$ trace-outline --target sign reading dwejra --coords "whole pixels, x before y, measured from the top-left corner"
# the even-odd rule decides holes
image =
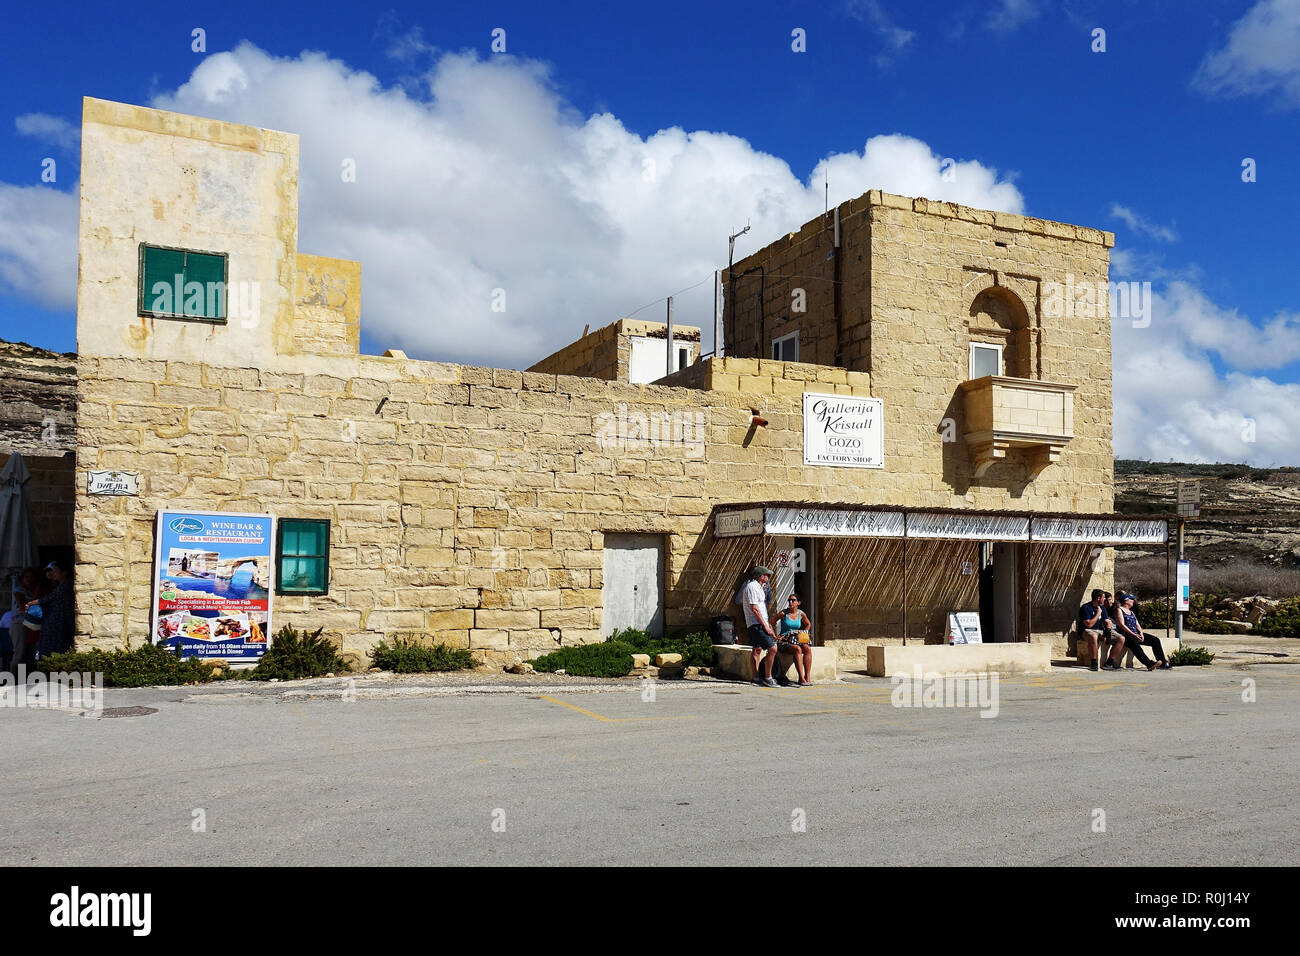
[[[875,468],[883,468],[883,400],[806,392],[803,396],[803,460],[805,465]]]
[[[253,662],[266,651],[270,633],[273,520],[272,515],[160,511],[158,515],[154,573],[152,640],[169,647],[179,647],[183,656]]]

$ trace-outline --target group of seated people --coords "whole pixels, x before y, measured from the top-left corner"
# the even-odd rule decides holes
[[[1136,597],[1122,592],[1117,603],[1112,593],[1098,589],[1092,591],[1092,600],[1079,609],[1079,640],[1086,641],[1091,653],[1090,670],[1099,670],[1100,649],[1109,647],[1109,654],[1100,669],[1118,670],[1125,648],[1131,650],[1134,658],[1150,671],[1155,669],[1170,670],[1174,666],[1167,660],[1159,638],[1143,632],[1135,611]],[[1155,659],[1148,657],[1145,648],[1150,649]]]

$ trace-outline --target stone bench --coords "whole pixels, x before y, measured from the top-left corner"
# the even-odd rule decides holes
[[[718,672],[727,676],[750,681],[756,679],[751,645],[714,645]],[[809,681],[837,681],[838,652],[835,647],[814,646],[809,674]],[[778,669],[786,675],[789,680],[797,682],[797,673],[792,652],[783,651],[773,666],[773,676],[778,678]]]
[[[1067,643],[1074,648],[1073,655],[1080,666],[1086,667],[1090,666],[1092,660],[1090,650],[1086,641],[1078,640],[1077,632],[1071,630],[1067,637]],[[1159,638],[1163,649],[1167,658],[1172,656],[1179,648],[1179,641],[1172,634],[1168,636],[1158,633],[1154,635]],[[1134,661],[1132,650],[1128,647],[1127,642],[1121,653],[1121,666],[1126,668],[1139,666]],[[1109,654],[1104,652],[1110,645],[1099,645],[1099,654],[1104,659]],[[1148,653],[1148,657],[1154,659],[1154,655]]]

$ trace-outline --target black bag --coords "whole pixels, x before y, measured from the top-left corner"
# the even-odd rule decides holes
[[[718,615],[711,620],[710,631],[714,644],[725,645],[734,645],[736,641],[734,622],[728,615]]]

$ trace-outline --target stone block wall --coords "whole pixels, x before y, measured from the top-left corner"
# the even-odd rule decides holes
[[[550,374],[569,375],[624,382],[629,381],[629,369],[633,338],[642,336],[664,338],[667,330],[666,323],[625,318],[588,333],[563,348],[532,365],[527,371]],[[691,326],[674,326],[674,341],[691,349],[691,361],[695,362],[699,357],[700,328]]]
[[[332,522],[330,593],[324,597],[276,596],[276,624],[323,628],[347,649],[365,650],[385,635],[421,636],[477,651],[483,658],[536,655],[559,645],[598,639],[601,622],[602,546],[605,531],[664,534],[666,541],[666,618],[671,629],[728,612],[735,578],[750,562],[758,539],[713,542],[710,518],[715,503],[774,500],[959,507],[964,502],[905,466],[888,461],[884,470],[803,467],[801,389],[845,388],[858,395],[867,389],[844,370],[726,359],[718,375],[736,375],[736,387],[709,391],[364,356],[313,360],[314,372],[297,373],[168,361],[81,358],[80,362],[76,534],[78,544],[78,632],[97,645],[118,646],[147,638],[156,510],[167,507],[329,518]],[[693,444],[637,440],[606,428],[620,407],[655,415],[699,415],[703,441]],[[84,473],[91,469],[132,469],[142,475],[138,498],[88,497]],[[1045,507],[1063,491],[1048,472],[1021,501]],[[1007,506],[1005,492],[997,487],[970,490],[971,507]],[[844,377],[844,383],[801,383],[799,394],[776,387],[800,373]],[[751,409],[757,405],[768,426],[753,428]]]

